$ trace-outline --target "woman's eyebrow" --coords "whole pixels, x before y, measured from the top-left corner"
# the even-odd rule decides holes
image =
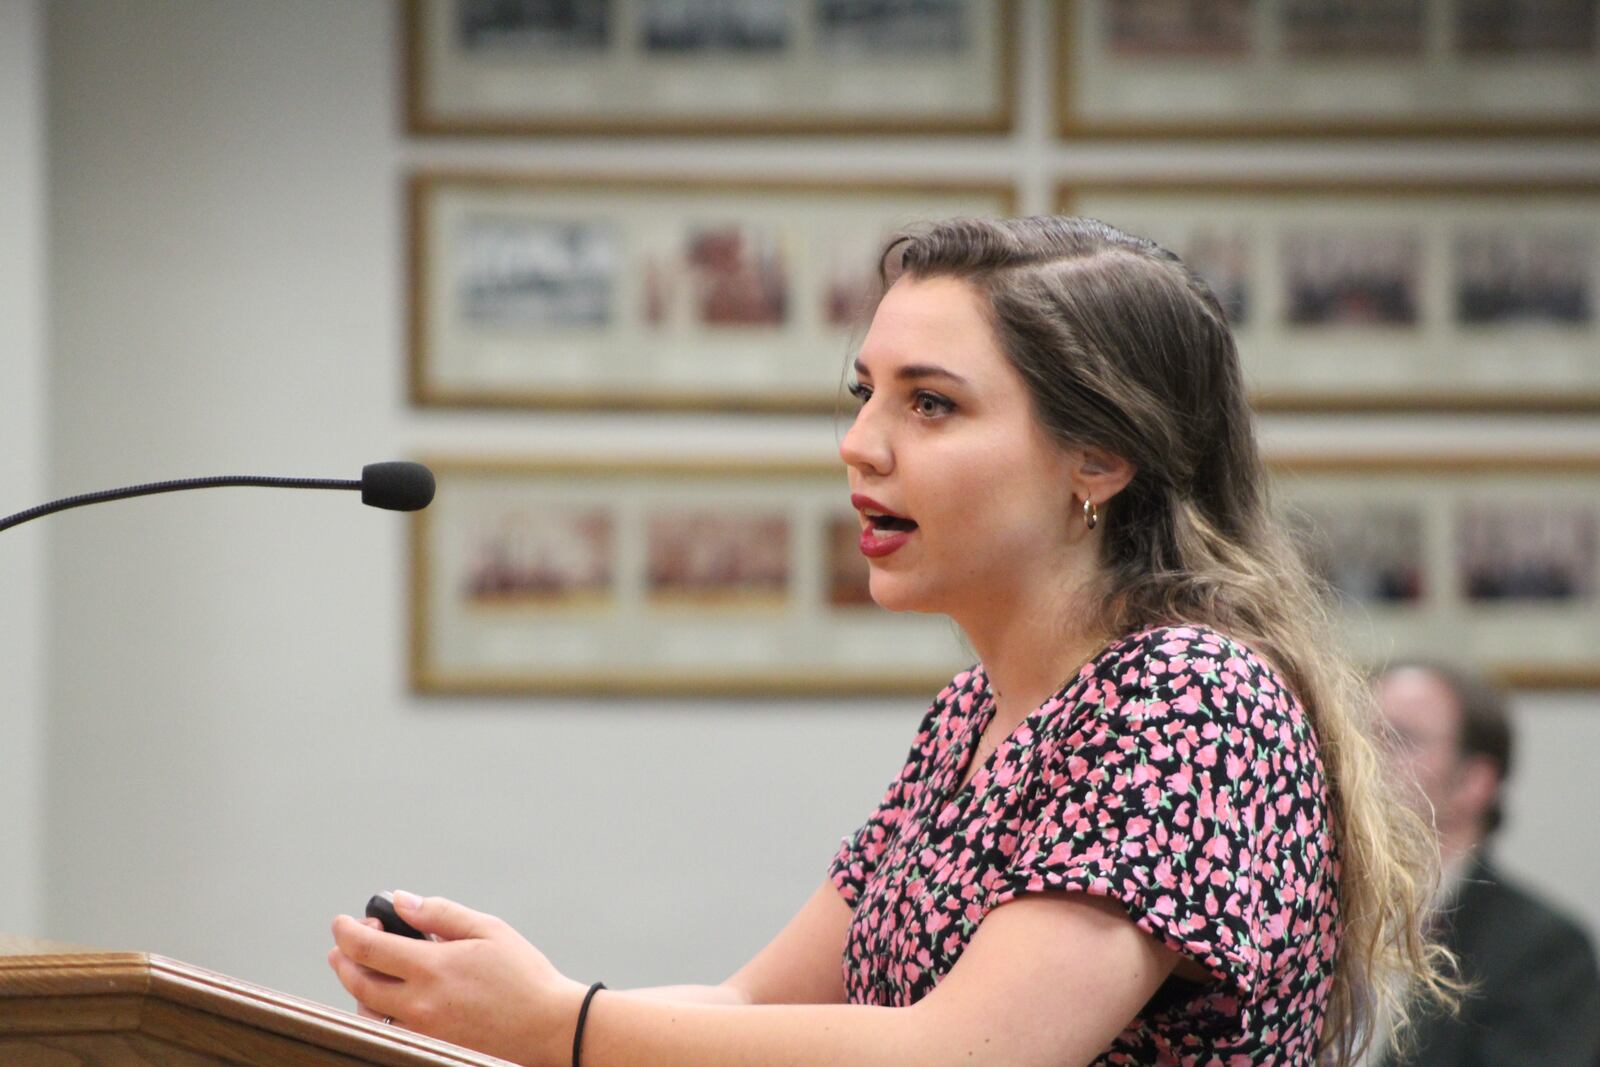
[[[895,374],[897,380],[911,380],[931,377],[944,378],[962,385],[969,384],[966,379],[950,371],[938,366],[929,364],[909,364],[899,367]],[[858,375],[872,376],[861,360],[857,359],[854,363],[854,368]]]

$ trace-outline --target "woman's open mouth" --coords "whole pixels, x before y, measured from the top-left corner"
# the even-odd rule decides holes
[[[850,500],[861,514],[865,522],[860,541],[860,550],[870,558],[880,558],[893,552],[903,545],[918,528],[918,524],[908,517],[897,514],[870,498],[855,493]]]

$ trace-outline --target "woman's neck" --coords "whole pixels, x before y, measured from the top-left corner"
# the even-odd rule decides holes
[[[1034,603],[1011,603],[1006,610],[986,618],[957,619],[982,662],[996,704],[995,723],[1008,732],[1065,685],[1078,669],[1114,638],[1101,625],[1098,599],[1092,593],[1093,584],[1085,579],[1053,594],[1036,597]]]

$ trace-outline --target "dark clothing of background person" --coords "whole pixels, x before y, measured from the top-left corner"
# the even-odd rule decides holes
[[[1418,1020],[1412,1054],[1385,1067],[1597,1067],[1600,1063],[1600,977],[1593,948],[1582,927],[1505,878],[1493,865],[1480,858],[1472,862],[1451,906],[1441,916],[1441,941],[1460,958],[1462,973],[1476,987],[1462,999],[1459,1017],[1429,1016]]]

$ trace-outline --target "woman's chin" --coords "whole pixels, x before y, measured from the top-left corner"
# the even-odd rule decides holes
[[[938,613],[940,609],[932,604],[926,590],[917,588],[899,576],[888,575],[881,571],[873,570],[869,585],[869,591],[874,602],[884,609],[893,612]]]

